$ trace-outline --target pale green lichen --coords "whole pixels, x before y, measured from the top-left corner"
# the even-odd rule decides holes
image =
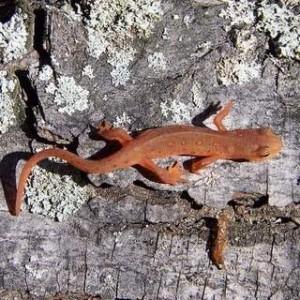
[[[52,79],[53,77],[53,72],[52,68],[48,65],[44,65],[38,75],[38,79],[42,81],[48,81]]]
[[[115,86],[124,85],[129,81],[131,75],[130,68],[130,64],[134,61],[136,50],[132,48],[132,44],[135,38],[147,38],[151,33],[155,24],[161,17],[163,13],[159,0],[87,0],[84,8],[88,8],[89,14],[82,14],[80,7],[77,5],[77,14],[72,10],[69,4],[65,4],[63,7],[64,12],[70,20],[76,21],[80,20],[84,22],[88,35],[88,54],[98,60],[102,54],[106,53],[109,56],[107,62],[113,66],[111,73],[112,78],[112,82]]]
[[[300,16],[295,14],[285,6],[280,7],[278,4],[270,4],[269,1],[262,1],[258,10],[258,15],[260,19],[258,25],[258,29],[268,33],[279,56],[297,59],[300,60]]]
[[[250,64],[250,61],[256,59],[257,39],[254,33],[255,33],[255,28],[256,16],[254,12],[256,4],[256,1],[241,0],[243,1],[226,0],[227,7],[221,11],[220,16],[225,19],[231,21],[225,26],[225,30],[228,32],[230,31],[231,38],[236,48],[239,50],[241,58],[248,60],[248,64]],[[252,61],[251,65],[255,63]]]
[[[240,30],[236,31],[234,43],[236,47],[243,56],[251,58],[251,57],[257,55],[255,54],[258,44],[258,42],[256,37],[251,30],[245,29],[247,30]]]
[[[227,7],[221,11],[220,16],[229,21],[229,24],[225,27],[226,31],[230,31],[232,40],[236,48],[240,53],[234,57],[224,58],[217,64],[217,75],[219,82],[227,86],[233,84],[243,84],[248,82],[261,76],[262,68],[261,64],[257,58],[257,52],[258,42],[255,34],[259,27],[256,25],[257,21],[257,14],[256,10],[258,6],[261,13],[265,14],[266,12],[263,7],[263,2],[244,0],[240,1],[230,0],[226,0]],[[261,24],[260,27],[262,29]]]
[[[148,64],[149,68],[150,68],[156,71],[165,71],[167,67],[167,62],[163,53],[161,52],[154,52],[154,53],[148,56]]]
[[[88,1],[90,4],[90,13],[89,18],[86,22],[88,26],[88,30],[92,30],[91,34],[89,34],[89,38],[95,34],[95,32],[101,33],[101,36],[106,40],[105,44],[124,47],[124,45],[128,45],[128,41],[133,40],[137,35],[140,37],[148,37],[151,33],[154,27],[155,22],[159,20],[162,14],[162,11],[160,1],[146,0],[129,0],[125,1],[115,0],[94,0],[92,1]],[[102,40],[100,40],[100,44],[102,44]],[[91,52],[92,55],[96,53]]]
[[[45,88],[45,92],[49,94],[53,94],[54,95],[57,89],[57,86],[52,82],[50,82]]]
[[[69,3],[64,3],[66,4],[62,6],[62,10],[69,19],[71,21],[77,22],[81,22],[82,20],[82,13],[80,5],[76,3],[75,4],[77,11],[76,13],[73,8]]]
[[[225,28],[226,31],[230,31],[231,29],[236,27],[238,28],[245,27],[245,26],[249,27],[253,25],[255,21],[255,17],[254,13],[255,3],[254,1],[242,0],[238,1],[230,0],[224,0],[223,2],[227,3],[227,7],[221,11],[220,16],[225,19],[230,21],[230,22]]]
[[[164,101],[160,103],[160,107],[162,115],[167,119],[171,119],[173,123],[183,123],[190,122],[191,118],[190,107],[188,106],[184,103],[177,100],[167,100],[169,101]]]
[[[112,82],[115,86],[124,85],[127,83],[130,78],[130,71],[127,66],[120,66],[122,65],[118,66],[111,71]]]
[[[300,0],[280,0],[281,4],[282,4],[288,7],[293,7],[299,5],[300,5]]]
[[[193,95],[193,100],[192,100],[194,105],[198,108],[203,108],[203,104],[206,97],[200,84],[196,81],[195,82],[194,80],[193,85],[191,90]]]
[[[28,33],[26,29],[25,21],[27,17],[26,14],[22,14],[20,10],[12,16],[10,20],[5,23],[4,24],[0,22],[0,59],[5,63],[9,62],[9,61],[21,58],[27,51],[26,46],[27,41]]]
[[[132,123],[132,119],[128,116],[126,112],[122,112],[124,113],[120,116],[117,116],[115,121],[113,123],[114,127],[126,127]]]
[[[242,1],[226,0],[227,7],[221,11],[220,16],[229,21],[229,22],[225,27],[226,32],[230,32],[235,46],[239,51],[239,55],[237,57],[223,58],[217,65],[216,71],[219,82],[227,86],[233,84],[243,84],[260,77],[261,73],[261,64],[257,60],[256,47],[257,49],[257,39],[254,34],[256,17],[254,11],[256,5],[256,1],[240,0]]]
[[[234,31],[237,37],[235,43],[245,54],[245,49],[255,49],[256,42],[254,36],[255,31],[259,30],[262,31],[268,35],[277,55],[281,57],[285,57],[300,60],[300,16],[296,14],[290,9],[299,4],[299,1],[286,0],[270,1],[264,0],[260,1],[240,0],[242,1],[226,0],[227,7],[221,11],[220,16],[230,21],[228,25],[224,27],[226,31]],[[241,34],[242,30],[246,30],[246,34]]]
[[[86,186],[82,185],[82,182],[79,171],[73,170],[56,158],[51,160],[43,161],[42,165],[47,169],[37,166],[36,166],[28,180],[28,183],[25,190],[26,201],[30,212],[40,214],[56,220],[61,221],[69,216],[74,214],[88,199],[90,195],[89,189]]]
[[[83,76],[86,76],[92,79],[96,77],[95,76],[93,72],[93,70],[91,66],[92,65],[86,65],[83,70],[82,73]]]
[[[261,64],[252,60],[248,61],[242,58],[237,58],[233,57],[235,58],[230,58],[222,59],[217,66],[217,76],[219,81],[223,84],[227,86],[235,83],[239,84],[243,84],[260,77],[262,68]]]
[[[124,85],[125,85],[130,78],[130,72],[129,67],[130,63],[134,60],[134,56],[136,52],[132,47],[128,46],[118,51],[113,51],[112,50],[111,55],[107,61],[114,67],[112,71],[111,70],[112,81],[115,86]]]
[[[75,79],[72,77],[65,76],[61,76],[57,78],[57,85],[51,82],[46,86],[45,90],[47,93],[54,94],[54,102],[58,107],[58,111],[61,113],[65,113],[69,115],[73,114],[77,111],[83,111],[89,108],[89,100],[88,102],[89,91],[81,87],[80,85],[76,84]]]
[[[108,61],[114,68],[111,73],[113,80],[113,84],[117,86],[126,84],[130,77],[129,65],[133,61],[135,50],[133,50],[131,44],[135,38],[147,38],[151,33],[155,24],[161,17],[163,13],[161,6],[160,1],[156,0],[128,0],[124,1],[116,0],[95,0],[86,2],[90,5],[90,12],[88,18],[85,18],[85,21],[88,34],[88,50],[90,55],[98,59],[104,53],[108,53]],[[120,57],[123,61],[118,60],[118,63],[115,62],[116,56],[123,52]]]
[[[15,81],[8,76],[7,72],[3,71],[0,71],[0,134],[2,134],[8,131],[9,127],[13,126],[15,124],[16,120],[15,109],[14,110],[15,105],[14,101],[12,97],[13,94],[15,89]]]

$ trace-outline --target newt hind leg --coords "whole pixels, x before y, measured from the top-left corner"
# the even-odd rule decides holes
[[[202,158],[197,158],[191,159],[185,162],[185,166],[188,171],[192,173],[196,173],[202,169],[206,168],[209,165],[219,159],[219,157],[200,157]]]
[[[148,159],[142,159],[138,164],[152,174],[159,183],[174,185],[181,183],[184,183],[185,181],[184,177],[185,173],[180,167],[177,161],[171,167],[165,168],[160,167],[153,162],[152,160]]]

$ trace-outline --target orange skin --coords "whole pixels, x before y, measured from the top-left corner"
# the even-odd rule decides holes
[[[161,183],[173,185],[184,182],[183,178],[184,173],[177,163],[167,169],[157,166],[151,159],[180,155],[193,156],[197,157],[188,161],[190,172],[196,172],[204,168],[218,159],[222,159],[238,161],[263,161],[277,155],[282,147],[281,139],[268,128],[250,129],[240,129],[227,131],[222,122],[233,106],[233,102],[229,101],[225,106],[214,118],[214,122],[218,130],[197,127],[190,125],[173,125],[144,131],[135,138],[131,137],[127,132],[120,128],[113,128],[109,123],[104,121],[99,128],[99,134],[107,140],[116,140],[122,145],[121,149],[107,157],[97,160],[92,160],[84,159],[68,151],[60,149],[47,149],[33,155],[26,163],[21,173],[19,181],[15,205],[11,214],[19,215],[25,187],[27,179],[33,167],[42,160],[49,157],[57,157],[66,161],[71,165],[86,173],[96,173],[101,174],[137,165],[141,167],[151,174],[155,175],[157,181]]]

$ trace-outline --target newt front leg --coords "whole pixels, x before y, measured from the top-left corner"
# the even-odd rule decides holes
[[[223,121],[225,117],[229,114],[233,106],[233,101],[229,101],[229,102],[225,104],[225,105],[222,109],[215,117],[213,121],[219,131],[227,131],[226,127],[223,125]]]
[[[117,141],[123,146],[134,139],[123,129],[121,128],[114,128],[112,124],[111,124],[107,121],[103,120],[105,121],[102,121],[98,128],[98,134],[104,138],[105,139],[111,141],[115,140]]]

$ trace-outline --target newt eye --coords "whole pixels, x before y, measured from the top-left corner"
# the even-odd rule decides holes
[[[260,146],[256,152],[259,157],[268,157],[270,154],[270,150],[268,146],[262,146],[261,148]]]

